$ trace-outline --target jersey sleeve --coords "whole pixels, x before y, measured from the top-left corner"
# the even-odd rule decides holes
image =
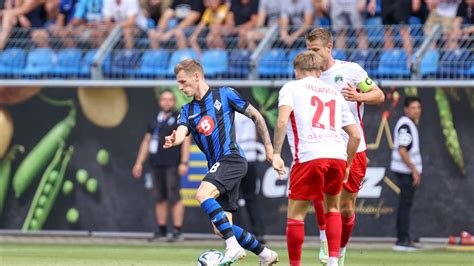
[[[356,124],[356,122],[352,113],[347,103],[342,96],[343,95],[338,95],[340,103],[341,101],[342,107],[341,109],[342,113],[342,127],[348,126],[349,125]]]
[[[177,124],[178,126],[183,125],[187,127],[189,131],[188,113],[188,105],[184,105],[181,109],[181,111],[177,118]]]
[[[279,97],[278,104],[279,107],[284,105],[286,106],[290,106],[293,110],[294,108],[294,98],[293,93],[287,83],[282,88],[279,93]]]
[[[232,107],[235,110],[243,114],[245,113],[245,111],[249,105],[249,102],[242,97],[237,91],[232,88],[224,88],[224,92],[227,98],[229,103]]]
[[[404,147],[408,149],[408,150],[411,148],[413,139],[412,134],[408,125],[406,124],[404,124],[400,126],[397,133],[398,135],[398,147]]]

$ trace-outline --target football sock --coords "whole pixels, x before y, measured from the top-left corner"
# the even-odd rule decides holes
[[[329,257],[327,264],[327,266],[338,266],[338,258],[336,257]]]
[[[340,257],[344,256],[346,252],[346,247],[342,247],[340,248],[339,257]]]
[[[326,213],[326,219],[327,223],[326,232],[328,241],[328,245],[329,257],[333,257],[337,258],[339,254],[341,239],[342,223],[341,218],[341,214],[338,212],[330,212]]]
[[[167,226],[165,225],[159,225],[159,232],[161,236],[166,236],[167,234]]]
[[[323,205],[323,201],[317,200],[313,200],[313,204],[315,212],[316,219],[318,223],[318,226],[320,231],[325,231],[326,229],[326,224],[325,211]]]
[[[233,231],[238,242],[243,248],[248,250],[252,252],[257,255],[259,255],[263,251],[265,247],[249,232],[234,224],[232,226]]]
[[[287,245],[289,257],[290,266],[300,266],[301,262],[302,245],[304,241],[304,221],[288,218],[287,221],[286,235],[287,239]]]
[[[320,230],[320,240],[323,241],[327,241],[326,231],[324,230]]]
[[[341,243],[341,247],[346,247],[352,232],[353,227],[355,222],[355,215],[350,216],[352,217],[342,217],[342,230]]]
[[[201,207],[210,217],[211,221],[220,233],[225,240],[234,237],[234,233],[231,224],[222,208],[214,198],[210,198],[201,203]],[[232,239],[231,242],[235,242]],[[232,243],[227,243],[230,244]]]

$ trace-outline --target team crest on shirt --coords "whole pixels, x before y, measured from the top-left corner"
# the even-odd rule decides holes
[[[214,103],[214,107],[219,111],[220,110],[222,105],[220,101],[218,100],[217,99]]]
[[[334,82],[339,85],[343,83],[343,76],[339,74],[337,74],[334,78]]]
[[[197,125],[197,130],[202,134],[206,136],[209,136],[213,131],[215,127],[215,123],[211,116],[205,116],[201,118]]]

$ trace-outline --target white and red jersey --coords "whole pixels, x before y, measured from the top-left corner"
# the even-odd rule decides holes
[[[279,106],[285,105],[291,107],[293,111],[290,116],[287,132],[288,139],[294,159],[295,163],[300,163],[320,158],[330,158],[346,160],[347,156],[346,144],[341,136],[342,127],[356,123],[343,96],[334,88],[315,77],[307,77],[302,79],[288,82],[284,85],[279,94]]]
[[[343,87],[348,87],[348,83],[352,86],[356,88],[360,82],[364,81],[368,76],[367,72],[357,63],[335,60],[335,64],[327,70],[321,73],[320,79],[324,82],[335,88],[341,93]],[[347,101],[349,106],[350,110],[354,117],[358,128],[361,135],[361,140],[357,152],[365,151],[367,148],[365,138],[363,120],[364,108],[364,104],[359,102]],[[344,132],[342,132],[344,140],[348,143],[348,135]]]

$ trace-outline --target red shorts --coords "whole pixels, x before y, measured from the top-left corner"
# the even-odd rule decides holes
[[[293,165],[290,174],[290,182],[289,199],[298,200],[324,200],[324,193],[327,193],[331,195],[336,195],[341,192],[344,175],[347,164],[345,160],[337,159],[331,159],[323,158],[321,159],[317,159],[302,163],[297,163]]]
[[[344,189],[349,192],[354,193],[358,193],[362,187],[361,183],[366,174],[367,164],[367,159],[365,151],[361,151],[363,152],[358,152],[354,158],[351,166],[350,171],[349,177],[347,182],[343,184]]]

